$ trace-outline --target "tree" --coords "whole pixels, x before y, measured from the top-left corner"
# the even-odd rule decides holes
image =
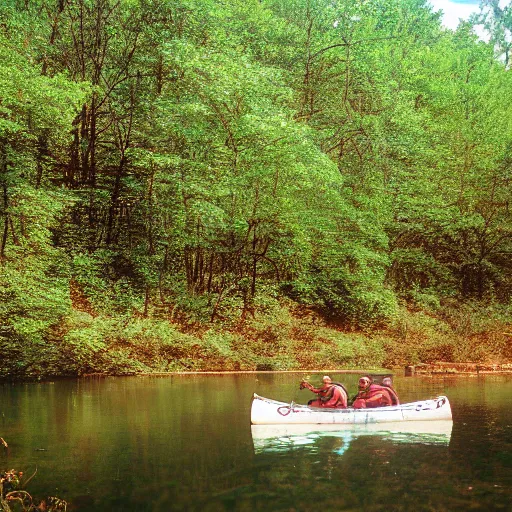
[[[502,2],[498,0],[482,0],[480,3],[480,12],[471,17],[470,22],[475,26],[482,26],[489,36],[491,44],[493,44],[497,57],[503,59],[506,68],[510,66],[510,54],[512,47],[512,6],[509,4],[501,7]]]
[[[55,176],[53,171],[64,160],[66,144],[69,140],[68,128],[79,104],[84,98],[86,89],[60,75],[49,78],[41,74],[24,50],[3,31],[0,35],[0,95],[2,107],[0,118],[0,183],[2,194],[0,205],[0,303],[0,338],[2,345],[16,342],[18,352],[24,344],[42,343],[49,328],[59,321],[69,310],[70,304],[68,292],[68,262],[65,253],[53,247],[51,229],[55,227],[62,212],[73,205],[74,197],[64,193],[52,183]],[[13,360],[6,356],[6,366],[17,361],[15,354]],[[21,367],[24,363],[22,355],[16,364]],[[12,350],[1,351],[13,355]]]

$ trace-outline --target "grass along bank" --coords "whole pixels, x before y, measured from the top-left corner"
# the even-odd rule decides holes
[[[0,378],[44,378],[58,376],[78,376],[86,374],[122,375],[190,371],[255,371],[343,369],[370,369],[393,368],[441,361],[501,364],[512,361],[512,324],[501,309],[489,306],[485,308],[472,304],[451,304],[437,314],[403,307],[393,322],[382,328],[351,330],[329,324],[312,310],[287,301],[258,312],[241,322],[209,324],[205,323],[181,324],[162,319],[133,317],[109,317],[76,310],[39,342],[0,338],[0,350],[4,356],[0,370]]]

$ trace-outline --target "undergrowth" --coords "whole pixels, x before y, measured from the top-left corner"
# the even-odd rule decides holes
[[[167,320],[126,316],[108,317],[74,309],[58,326],[51,327],[44,339],[30,341],[20,336],[14,337],[0,336],[0,352],[2,356],[0,378],[42,378],[52,376],[76,376],[96,373],[108,375],[125,375],[145,373],[187,371],[260,370],[361,369],[390,368],[437,361],[454,362],[504,362],[512,360],[512,323],[507,309],[494,306],[483,307],[476,304],[446,304],[441,313],[434,314],[402,306],[393,324],[378,330],[353,330],[330,324],[315,312],[289,301],[263,308],[242,322],[181,324]]]
[[[226,325],[219,323],[181,326],[168,320],[131,317],[108,317],[75,310],[60,324],[51,329],[45,339],[37,342],[0,337],[0,351],[4,355],[0,371],[0,378],[42,378],[50,376],[76,376],[94,373],[114,375],[183,371],[261,370],[355,369],[390,368],[423,362],[505,362],[512,359],[512,323],[506,310],[490,306],[483,308],[475,304],[449,305],[436,315],[403,307],[395,322],[384,329],[354,331],[331,325],[314,312],[288,301],[254,314],[241,323]]]

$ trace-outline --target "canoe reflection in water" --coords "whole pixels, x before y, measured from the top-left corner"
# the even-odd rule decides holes
[[[342,456],[347,450],[353,440],[366,436],[378,436],[385,440],[398,443],[437,445],[449,445],[453,424],[452,420],[441,420],[439,421],[420,421],[405,423],[404,422],[360,425],[313,425],[309,424],[285,425],[252,425],[251,430],[255,453],[272,452],[282,452],[302,448],[314,448],[320,440],[327,437],[340,439],[343,443],[334,451]]]

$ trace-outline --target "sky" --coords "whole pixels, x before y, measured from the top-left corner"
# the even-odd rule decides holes
[[[444,12],[442,22],[447,28],[456,29],[460,18],[467,20],[471,14],[479,12],[479,0],[429,0],[429,3],[433,6],[433,10],[436,11],[442,10]]]

